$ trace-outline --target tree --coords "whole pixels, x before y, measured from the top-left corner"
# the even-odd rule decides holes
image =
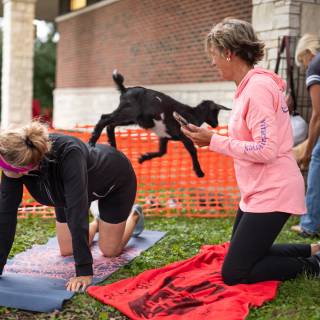
[[[51,29],[49,34],[47,40],[44,42],[37,38],[35,41],[34,50],[34,63],[33,86],[33,98],[38,99],[43,107],[52,109],[53,105],[53,91],[55,84],[55,76],[56,54],[56,42],[54,41],[54,37],[56,33],[55,29],[53,25],[51,25]],[[1,94],[2,72],[2,45],[3,31],[1,27],[0,32],[0,115],[1,113]]]
[[[41,41],[38,37],[35,42],[34,53],[34,64],[33,87],[33,98],[39,100],[43,108],[53,108],[53,90],[55,86],[55,79],[56,57],[56,43],[54,39],[56,32],[53,24],[51,24],[49,33],[46,41]]]

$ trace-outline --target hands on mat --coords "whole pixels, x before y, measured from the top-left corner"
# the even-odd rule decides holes
[[[89,286],[92,282],[92,276],[81,276],[77,277],[74,277],[70,278],[66,285],[66,289],[69,291],[78,292],[84,292],[87,286]]]
[[[192,140],[197,146],[202,147],[207,146],[210,144],[212,135],[215,133],[205,128],[199,127],[196,126],[192,124],[187,124],[189,125],[181,126],[181,130],[185,136]]]

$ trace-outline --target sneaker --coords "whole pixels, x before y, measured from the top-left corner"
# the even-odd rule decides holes
[[[303,230],[302,229],[300,225],[295,225],[291,227],[290,230],[295,232],[299,233]]]
[[[295,225],[291,227],[290,230],[295,232],[299,234],[298,235],[304,238],[318,238],[320,235],[317,233],[309,232],[303,229],[302,229],[300,225]]]
[[[144,217],[143,210],[141,206],[137,204],[135,204],[132,208],[133,211],[139,215],[139,218],[137,223],[132,234],[132,237],[137,237],[143,232],[144,228]]]
[[[301,229],[300,233],[299,231],[298,234],[299,236],[305,238],[319,238],[320,236],[318,233],[312,233],[308,232],[305,230]]]
[[[100,216],[98,205],[98,200],[94,200],[96,201],[91,202],[90,209],[89,209],[92,216],[97,220],[101,217]]]
[[[148,208],[152,209],[155,208],[161,208],[162,206],[159,201],[157,197],[155,196],[148,196],[147,198],[146,196],[145,202]]]
[[[179,202],[179,199],[171,198],[167,200],[166,204],[168,208],[173,208],[171,209],[180,208],[182,207],[180,200]]]

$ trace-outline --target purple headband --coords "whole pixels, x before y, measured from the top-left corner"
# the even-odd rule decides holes
[[[26,172],[30,170],[34,167],[34,165],[30,165],[23,167],[16,167],[11,165],[4,160],[2,156],[0,156],[0,167],[4,169],[12,172],[19,173]]]

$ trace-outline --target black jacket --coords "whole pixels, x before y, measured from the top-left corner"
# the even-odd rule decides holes
[[[49,136],[52,143],[52,148],[49,154],[40,163],[39,170],[30,172],[20,178],[10,178],[2,174],[0,189],[0,274],[1,274],[12,246],[14,238],[17,220],[17,210],[22,198],[24,184],[32,196],[40,203],[45,205],[64,208],[68,225],[70,229],[72,237],[73,253],[75,261],[77,276],[93,275],[92,257],[88,243],[88,211],[90,202],[97,199],[96,195],[103,194],[113,185],[119,186],[125,183],[127,170],[132,170],[130,162],[123,154],[112,147],[105,145],[97,145],[93,148],[74,137],[60,134],[53,134]]]

